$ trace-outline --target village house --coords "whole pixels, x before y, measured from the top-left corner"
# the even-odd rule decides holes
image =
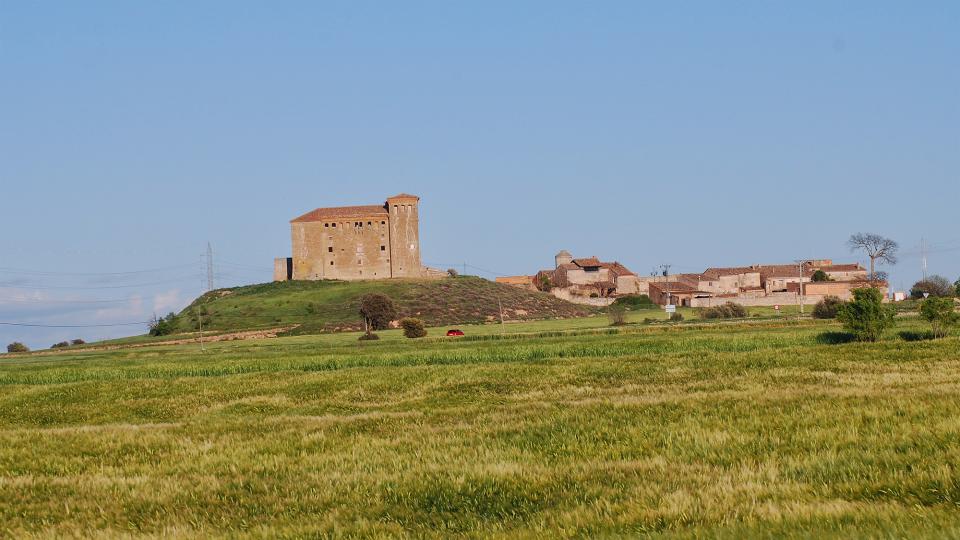
[[[603,262],[594,256],[587,258],[574,258],[567,250],[562,250],[555,257],[555,268],[548,270],[543,270],[532,276],[505,276],[496,278],[497,282],[527,288],[531,287],[548,292],[559,298],[578,303],[596,305],[607,305],[613,302],[616,297],[631,294],[639,294],[639,280],[635,274],[619,262]]]
[[[879,287],[886,296],[887,283],[882,281],[869,281],[866,270],[858,264],[847,264],[835,265],[829,260],[812,260],[799,264],[754,265],[746,267],[709,268],[700,274],[680,274],[666,278],[655,278],[646,285],[650,298],[656,303],[663,305],[669,303],[692,307],[709,306],[730,302],[751,306],[797,304],[801,299],[805,303],[816,303],[825,296],[836,296],[844,300],[851,298],[853,289],[865,287]],[[825,281],[813,281],[819,270],[827,277]]]
[[[340,280],[360,280],[432,276],[438,272],[422,267],[420,251],[418,206],[419,196],[400,194],[387,199],[385,204],[358,206],[318,208],[291,220],[292,257],[274,259],[274,281],[335,279]]]

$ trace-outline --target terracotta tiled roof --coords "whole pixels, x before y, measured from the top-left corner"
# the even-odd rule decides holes
[[[595,257],[589,258],[573,259],[573,263],[581,267],[597,267],[601,266],[601,262]]]
[[[764,279],[772,277],[776,278],[795,277],[799,277],[800,271],[798,265],[786,264],[779,265],[760,265],[759,270],[761,275]],[[803,277],[812,277],[813,271],[810,267],[805,265],[803,269]]]
[[[398,194],[388,198],[388,200],[405,198],[408,199],[414,199],[419,200],[419,197],[417,196],[405,193],[401,193],[399,194]]]
[[[674,281],[670,282],[656,282],[648,284],[650,287],[654,287],[663,292],[699,292],[697,288],[687,283],[679,281]]]
[[[635,274],[619,262],[614,262],[612,263],[601,263],[601,266],[610,270],[616,277],[625,276],[630,276]]]
[[[843,264],[824,266],[817,268],[820,270],[827,272],[842,272],[857,271],[861,271],[866,270],[858,264],[860,263],[855,264]]]
[[[351,206],[341,207],[319,208],[307,213],[292,220],[291,223],[304,222],[310,222],[360,217],[373,217],[388,216],[388,212],[383,205],[368,205],[366,206]]]
[[[704,271],[704,275],[719,277],[720,276],[736,275],[753,273],[757,273],[761,270],[755,267],[713,267]]]

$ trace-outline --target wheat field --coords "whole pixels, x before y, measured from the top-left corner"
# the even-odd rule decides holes
[[[9,537],[158,538],[229,537],[433,537],[554,538],[644,536],[673,537],[960,537],[960,339],[905,341],[893,334],[876,344],[838,343],[824,337],[839,329],[830,323],[785,322],[702,326],[601,328],[502,335],[469,331],[466,339],[407,340],[389,331],[380,342],[360,342],[340,336],[306,336],[208,345],[205,353],[192,345],[12,357],[0,360],[0,535]]]

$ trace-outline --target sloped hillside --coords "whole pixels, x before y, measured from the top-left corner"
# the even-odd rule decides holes
[[[213,291],[200,297],[176,317],[176,332],[196,331],[201,318],[204,330],[226,331],[297,326],[291,333],[312,333],[361,329],[358,311],[360,298],[367,293],[383,293],[395,301],[402,316],[419,317],[431,326],[499,321],[501,303],[505,320],[526,320],[583,316],[593,312],[590,308],[563,301],[545,293],[528,291],[475,277],[464,276],[430,280],[392,280],[351,282],[329,281],[299,281],[270,283]]]

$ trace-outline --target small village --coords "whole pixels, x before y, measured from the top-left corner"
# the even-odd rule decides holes
[[[836,263],[829,259],[813,259],[790,264],[754,264],[738,267],[708,267],[701,273],[670,274],[666,269],[659,275],[640,276],[618,261],[606,262],[595,256],[577,258],[565,249],[555,255],[553,268],[541,270],[533,274],[495,277],[495,282],[528,290],[544,292],[573,303],[606,307],[622,297],[644,295],[660,306],[711,307],[731,302],[745,306],[813,305],[828,297],[850,300],[853,290],[866,287],[879,289],[884,298],[888,298],[888,283],[857,263]],[[274,281],[336,279],[346,281],[403,277],[438,278],[446,276],[444,271],[423,265],[421,258],[418,196],[402,193],[386,199],[383,204],[317,208],[290,221],[293,256],[274,259]]]

